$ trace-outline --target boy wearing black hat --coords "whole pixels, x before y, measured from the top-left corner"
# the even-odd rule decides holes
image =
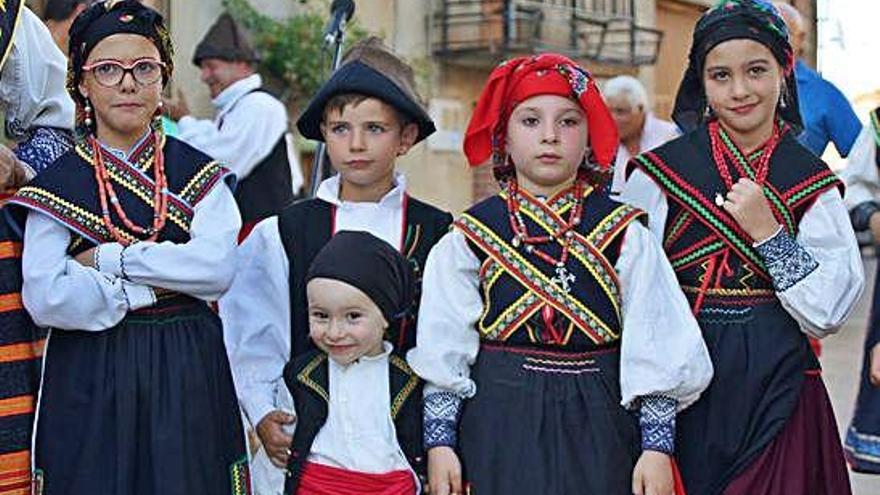
[[[293,395],[299,417],[287,466],[289,472],[284,494],[361,493],[416,494],[416,470],[423,474],[421,431],[421,382],[406,363],[398,347],[382,338],[389,324],[404,316],[413,299],[413,279],[410,263],[389,244],[366,232],[341,232],[330,240],[317,254],[306,277],[310,337],[318,349],[300,354],[285,367],[284,380]]]
[[[252,462],[256,492],[278,493],[283,484],[283,468],[288,462],[291,437],[287,432],[295,421],[290,396],[280,383],[284,364],[315,347],[308,338],[308,309],[306,299],[306,270],[314,257],[336,232],[346,230],[367,231],[399,249],[414,268],[418,296],[420,272],[431,248],[447,230],[452,217],[447,213],[408,196],[404,176],[394,171],[395,160],[436,129],[415,91],[412,69],[382,46],[378,39],[370,38],[353,47],[327,83],[318,92],[296,124],[306,138],[326,141],[332,167],[339,173],[320,184],[316,198],[300,202],[261,222],[240,247],[238,271],[233,285],[221,302],[221,315],[226,325],[226,343],[236,378],[240,403],[264,445]],[[401,353],[414,346],[416,303],[407,314],[389,327],[387,337]]]

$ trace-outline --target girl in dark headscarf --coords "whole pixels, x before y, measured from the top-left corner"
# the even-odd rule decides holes
[[[23,303],[39,325],[51,327],[45,357],[36,431],[34,460],[36,494],[240,494],[249,491],[242,427],[219,320],[206,301],[215,300],[229,286],[234,270],[234,250],[240,221],[224,168],[184,143],[165,137],[158,123],[160,91],[172,73],[171,46],[161,15],[133,0],[98,3],[83,12],[71,27],[68,87],[78,106],[77,145],[9,201],[14,215],[26,222],[23,258]]]
[[[715,378],[704,396],[679,418],[677,455],[689,495],[751,495],[848,494],[850,490],[834,416],[808,336],[822,337],[839,329],[853,308],[865,283],[857,246],[841,197],[840,181],[820,159],[798,144],[795,137],[801,123],[792,68],[792,54],[785,25],[772,5],[762,0],[726,0],[709,10],[697,23],[687,71],[678,93],[673,118],[688,134],[630,162],[630,175],[622,198],[648,209],[654,232],[659,235],[700,325],[713,359]]]

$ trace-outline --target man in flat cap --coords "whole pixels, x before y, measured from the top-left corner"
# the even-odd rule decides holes
[[[284,104],[264,89],[261,76],[256,73],[255,66],[259,59],[246,34],[228,13],[223,13],[197,46],[193,58],[193,63],[201,69],[201,80],[208,86],[216,112],[214,120],[199,120],[189,115],[189,109],[181,93],[177,101],[166,101],[166,110],[171,118],[178,120],[179,138],[218,160],[235,173],[239,181],[236,196],[245,227],[244,233],[260,219],[279,213],[282,208],[293,201],[295,192],[302,186],[302,175],[292,155],[288,130],[288,117]]]

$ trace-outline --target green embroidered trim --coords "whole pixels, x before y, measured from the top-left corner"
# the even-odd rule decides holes
[[[231,495],[250,495],[250,475],[248,461],[246,455],[237,460],[229,466],[231,486]]]
[[[677,238],[682,228],[688,221],[691,217],[691,213],[686,210],[682,210],[676,220],[668,231],[664,240],[664,247],[669,248],[673,240]]]
[[[32,495],[44,495],[45,489],[45,474],[43,469],[34,469],[33,473],[32,484]]]
[[[788,205],[796,205],[800,200],[809,195],[813,192],[840,180],[833,173],[807,186],[787,199]]]
[[[401,390],[392,401],[391,406],[391,415],[392,419],[396,419],[406,401],[418,385],[419,378],[408,365],[405,360],[395,355],[390,355],[389,362],[396,367],[409,376],[407,382]]]
[[[753,249],[750,244],[741,238],[689,193],[681,188],[645,155],[639,155],[635,158],[648,172],[658,180],[678,199],[689,206],[716,229],[752,263],[766,273],[766,268],[762,260]]]
[[[870,116],[871,124],[874,131],[873,135],[877,146],[880,146],[880,116],[878,116],[876,111],[871,111]]]
[[[18,190],[17,195],[19,200],[23,200],[25,203],[41,207],[55,217],[74,228],[78,232],[85,232],[89,235],[97,238],[97,240],[107,242],[112,238],[101,217],[62,198],[46,190],[30,186],[26,186]],[[134,242],[136,238],[124,230],[120,230],[121,234],[129,241]]]
[[[754,170],[751,166],[751,162],[762,155],[764,150],[760,149],[756,150],[746,159],[724,130],[719,125],[719,133],[725,146],[733,153],[741,167],[746,171],[750,179],[755,180],[756,174]],[[774,189],[765,184],[761,186],[764,193],[776,207],[779,213],[782,215],[790,233],[796,233],[796,225],[781,197]]]
[[[681,258],[670,262],[674,269],[688,264],[692,261],[721,250],[726,246],[722,241],[716,241],[696,250]]]

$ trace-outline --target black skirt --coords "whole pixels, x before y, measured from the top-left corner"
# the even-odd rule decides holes
[[[472,495],[532,494],[555,495],[630,495],[632,471],[640,453],[640,436],[637,417],[620,406],[619,375],[619,349],[613,349],[589,353],[558,353],[484,344],[471,373],[477,385],[477,394],[465,404],[462,415],[460,436],[463,468]]]
[[[205,303],[179,297],[150,310],[130,313],[117,327],[101,332],[52,330],[47,348],[36,430],[35,482],[38,494],[63,495],[193,495],[248,494],[246,453],[241,420],[219,319]]]
[[[676,454],[688,495],[719,495],[762,456],[780,436],[792,418],[799,404],[809,409],[801,412],[812,417],[834,417],[829,404],[816,400],[805,404],[800,400],[807,374],[814,376],[820,386],[819,365],[806,337],[800,330],[797,322],[776,302],[748,306],[703,307],[698,318],[714,367],[713,380],[697,402],[678,416]],[[838,440],[836,452],[831,444],[819,442],[818,435],[810,448],[829,450],[821,456],[823,466],[806,466],[801,474],[826,473],[836,479],[845,465]],[[778,454],[785,456],[798,456],[804,444],[792,444],[792,448]],[[750,477],[760,477],[762,473],[749,473]],[[836,431],[834,424],[826,427]]]

